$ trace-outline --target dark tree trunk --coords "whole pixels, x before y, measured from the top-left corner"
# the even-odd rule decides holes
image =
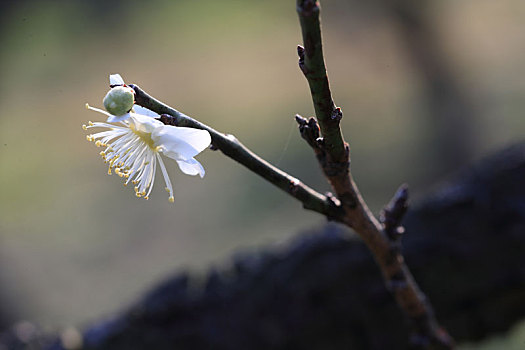
[[[207,277],[179,274],[161,284],[135,305],[112,319],[95,324],[84,331],[84,349],[363,349],[407,349],[409,326],[383,284],[379,271],[363,244],[338,225],[331,224],[318,231],[303,234],[282,250],[238,255],[230,269],[211,269]],[[458,341],[482,339],[488,335],[506,330],[525,315],[525,144],[520,144],[483,161],[477,166],[467,170],[426,201],[408,212],[405,219],[406,232],[403,242],[406,259],[415,276],[433,304],[439,320]],[[7,334],[2,338],[8,349],[17,349],[15,335]],[[52,341],[46,349],[63,349],[59,341]]]

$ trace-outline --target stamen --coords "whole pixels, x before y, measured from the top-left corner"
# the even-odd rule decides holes
[[[164,179],[166,184],[167,192],[170,194],[169,201],[173,203],[174,201],[173,195],[171,195],[173,192],[173,190],[171,182],[168,174],[161,157],[160,157],[159,153],[154,154],[156,155],[157,159],[159,162]]]

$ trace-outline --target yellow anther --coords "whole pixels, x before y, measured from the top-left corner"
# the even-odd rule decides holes
[[[145,196],[146,194],[145,190],[144,192],[143,190],[141,193],[142,196]]]
[[[98,139],[95,143],[96,146],[99,147],[102,145],[101,141],[99,140]]]
[[[138,186],[135,186],[134,188],[135,192],[138,192]],[[134,183],[135,183],[135,182],[134,181]]]
[[[141,196],[142,195],[138,192],[135,193],[136,197],[140,198]]]
[[[94,123],[92,121],[88,121],[88,125],[90,126],[94,126]]]
[[[111,167],[109,167],[108,170],[108,175],[111,175],[112,173]]]
[[[85,106],[86,109],[90,109],[88,108],[90,107],[88,103],[86,103]]]
[[[145,200],[149,200],[149,196],[145,196],[144,198]]]
[[[102,150],[99,154],[103,157],[105,157],[106,153],[103,151]]]
[[[169,202],[174,203],[174,197],[172,196],[169,197]]]
[[[87,126],[84,124],[83,126],[82,124],[82,129],[85,130],[87,130]]]
[[[169,188],[167,187],[165,187],[165,191],[169,193],[171,192]]]

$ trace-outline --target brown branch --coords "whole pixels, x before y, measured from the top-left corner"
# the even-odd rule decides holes
[[[393,229],[389,222],[386,227],[380,224],[370,211],[361,196],[353,180],[349,169],[350,159],[348,144],[344,141],[339,124],[342,117],[342,111],[335,106],[331,94],[323,56],[319,14],[320,10],[319,2],[312,0],[297,0],[297,10],[302,30],[304,47],[298,47],[299,67],[308,81],[322,138],[317,137],[315,144],[311,137],[316,136],[314,130],[316,125],[312,120],[307,121],[303,118],[296,118],[302,130],[301,134],[313,148],[322,169],[342,206],[344,213],[342,220],[346,225],[354,229],[372,252],[383,274],[387,286],[394,296],[398,304],[413,323],[414,331],[411,341],[415,348],[427,349],[436,346],[447,349],[453,348],[454,344],[452,338],[440,327],[435,319],[432,308],[419,288],[405,263],[399,248],[399,243],[389,238],[389,232]],[[394,201],[393,208],[406,205],[406,194],[395,196],[401,198]],[[395,213],[400,218],[399,210],[387,209],[384,213]],[[396,219],[394,223],[397,228],[399,224]],[[309,133],[303,130],[309,128]]]
[[[340,217],[341,212],[330,196],[325,196],[317,192],[300,181],[265,161],[247,148],[236,138],[232,135],[223,134],[159,101],[149,95],[136,85],[130,84],[129,86],[133,88],[135,92],[135,102],[139,105],[149,109],[161,115],[161,121],[170,125],[190,127],[200,129],[207,130],[210,134],[212,138],[212,147],[221,151],[227,156],[238,162],[298,200],[303,203],[304,208],[320,213],[331,219],[336,220]]]

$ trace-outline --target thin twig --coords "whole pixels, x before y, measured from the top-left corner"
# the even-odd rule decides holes
[[[135,92],[135,100],[138,105],[142,106],[162,115],[161,120],[166,124],[189,127],[206,130],[209,132],[212,138],[212,145],[214,149],[219,149],[227,156],[238,162],[303,203],[304,208],[320,213],[333,220],[337,220],[340,216],[341,212],[330,196],[325,196],[317,192],[300,181],[267,162],[255,154],[251,151],[232,135],[223,134],[200,122],[153,98],[136,85],[130,84],[129,86],[133,88]]]
[[[371,251],[381,269],[387,286],[393,294],[398,304],[412,322],[415,330],[411,340],[414,347],[424,349],[435,347],[450,349],[454,347],[454,342],[444,329],[439,326],[434,316],[432,308],[419,288],[405,263],[397,241],[390,239],[384,228],[370,211],[361,196],[353,180],[349,169],[350,159],[348,144],[344,141],[340,127],[342,112],[335,105],[331,96],[323,55],[319,14],[320,10],[319,2],[312,0],[297,0],[297,10],[302,30],[304,47],[298,47],[299,66],[309,84],[315,111],[322,138],[318,138],[315,144],[308,137],[312,132],[301,131],[301,134],[313,148],[322,169],[333,188],[344,212],[342,221],[357,232]],[[296,118],[301,128],[315,128],[314,123],[303,118]]]

